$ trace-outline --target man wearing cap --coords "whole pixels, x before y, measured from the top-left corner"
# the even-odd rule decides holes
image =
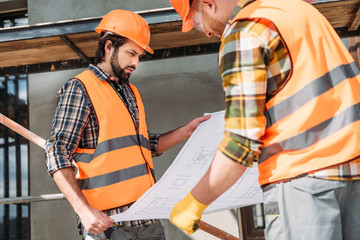
[[[205,33],[208,37],[215,36],[221,38],[219,53],[219,65],[226,97],[225,131],[223,139],[208,171],[190,193],[173,208],[170,218],[173,223],[188,233],[193,233],[197,222],[208,205],[223,193],[243,174],[247,167],[252,167],[254,161],[258,161],[259,175],[259,182],[264,191],[264,205],[266,225],[266,239],[287,240],[305,239],[310,240],[357,240],[360,235],[360,96],[360,71],[339,37],[326,19],[312,5],[300,0],[169,0],[183,20],[183,31],[189,31],[194,28]]]
[[[46,144],[47,166],[49,173],[54,179],[59,188],[63,192],[81,221],[83,233],[83,239],[165,239],[164,231],[159,220],[152,219],[114,223],[110,216],[125,211],[146,191],[155,183],[152,156],[156,156],[186,139],[191,135],[200,122],[205,121],[209,117],[200,117],[193,120],[184,126],[164,134],[149,134],[147,129],[144,106],[140,94],[134,85],[129,83],[129,78],[138,65],[140,57],[144,50],[152,54],[154,51],[149,47],[150,35],[149,26],[143,18],[137,14],[126,10],[114,10],[104,16],[95,31],[101,35],[96,53],[96,59],[97,65],[90,65],[88,69],[68,81],[60,90],[58,94],[58,101],[50,137]]]

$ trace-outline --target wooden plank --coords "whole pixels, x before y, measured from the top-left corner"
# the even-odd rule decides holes
[[[195,226],[196,229],[197,227],[206,232],[220,239],[227,240],[240,240],[240,238],[238,238],[224,231],[209,224],[200,220],[199,220]]]
[[[89,60],[87,56],[65,35],[61,35],[63,36],[59,36],[61,40],[67,44],[83,61],[88,62],[89,62]]]
[[[58,39],[51,39],[51,41],[46,41],[49,39],[36,39],[24,41],[14,42],[10,42],[10,45],[6,44],[0,46],[0,66],[2,67],[15,66],[40,63],[59,61],[63,61],[69,59],[76,59],[80,57],[75,53],[60,39],[56,37]],[[15,49],[19,47],[19,50]],[[6,48],[8,45],[8,49]]]
[[[4,42],[0,44],[0,67],[7,67],[50,62],[65,61],[71,59],[79,59],[79,56],[75,53],[58,37],[48,37],[20,41]],[[155,50],[181,47],[202,44],[220,42],[217,37],[208,38],[202,33],[194,30],[187,33],[181,33],[182,22],[177,22],[163,23],[150,25],[151,33],[151,37],[150,46]],[[338,1],[314,4],[315,7],[327,18],[334,28],[348,27],[355,28],[360,25],[359,8],[360,0],[347,0],[345,1]],[[75,46],[88,57],[93,58],[98,45],[99,36],[96,32],[77,33],[67,36]]]
[[[177,22],[163,23],[162,24],[150,25],[150,28],[151,34],[155,34],[160,33],[170,32],[181,31],[182,27],[182,22],[180,21]]]
[[[195,30],[185,33],[179,32],[181,31],[155,34],[151,37],[150,45],[154,50],[178,47],[195,45],[208,43],[219,42],[219,39],[215,37],[209,38],[208,38],[202,33]]]
[[[87,33],[77,34],[67,35],[67,36],[86,56],[90,57],[94,57],[95,55],[96,50],[98,46],[98,42],[99,38],[100,35],[95,32],[91,32]]]
[[[15,1],[0,1],[0,14],[13,13],[11,12],[22,11],[27,11],[28,7],[27,5],[27,1],[25,0],[17,0]]]
[[[360,3],[357,7],[357,10],[351,19],[348,26],[348,30],[351,31],[355,30],[359,27],[360,23]]]
[[[182,33],[178,26],[182,25],[175,25],[176,31],[173,31],[175,26],[168,26],[170,24],[166,24],[167,26],[162,26],[155,29],[154,30],[151,35],[150,45],[154,50],[193,45],[209,43],[215,42],[219,42],[219,39],[214,37],[208,39],[203,33],[193,30],[187,33]],[[84,34],[80,34],[68,35],[68,38],[80,49],[88,56],[93,57],[98,46],[99,35],[95,33],[88,33]]]
[[[332,2],[324,4],[318,4],[314,5],[319,11],[320,12],[324,15],[334,28],[347,27],[351,19],[355,13],[355,11],[358,7],[360,0],[347,0],[349,1]]]
[[[360,67],[360,37],[350,37],[352,38],[348,38],[349,51],[352,56],[359,67]]]
[[[17,41],[5,42],[0,44],[0,53],[6,52],[8,51],[12,52],[25,50],[30,49],[39,49],[56,46],[61,45],[66,45],[58,38],[60,37],[50,37],[46,38],[40,38],[28,40]]]
[[[49,62],[61,61],[65,61],[69,59],[77,59],[80,57],[74,52],[58,37],[51,37],[47,38],[44,38],[12,42],[7,42],[0,45],[1,58],[0,59],[0,67],[4,67],[24,65]],[[208,38],[202,33],[194,30],[187,33],[182,33],[181,31],[152,34],[150,45],[154,50],[187,46],[210,43],[219,42],[219,39],[215,37]],[[85,33],[81,34],[68,35],[68,38],[88,57],[94,57],[98,44],[99,35],[95,33]]]
[[[17,133],[31,141],[42,148],[45,149],[46,140],[37,135],[9,118],[4,115],[0,113],[0,123],[16,132]]]

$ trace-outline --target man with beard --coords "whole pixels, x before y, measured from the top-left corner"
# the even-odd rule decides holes
[[[219,53],[219,65],[226,97],[225,131],[223,139],[208,171],[190,193],[173,208],[170,218],[173,223],[188,233],[193,233],[197,222],[208,205],[228,189],[243,174],[247,167],[252,167],[254,161],[258,161],[259,175],[258,180],[264,191],[265,232],[266,239],[287,240],[309,239],[334,240],[341,239],[352,240],[359,239],[360,231],[360,97],[360,70],[339,37],[330,24],[312,5],[300,0],[169,0],[183,20],[183,31],[189,31],[194,28],[203,32],[209,37],[214,36],[221,38]]]
[[[143,18],[135,13],[123,10],[114,10],[106,15],[101,21],[95,31],[101,35],[96,53],[97,65],[90,65],[89,68],[67,82],[58,93],[58,100],[51,135],[46,145],[48,171],[68,200],[79,218],[84,239],[165,239],[164,232],[159,220],[154,219],[120,222],[114,222],[109,216],[125,211],[147,190],[154,184],[155,180],[152,157],[158,155],[186,139],[191,135],[200,122],[205,121],[209,117],[200,117],[193,120],[184,126],[164,134],[149,134],[147,129],[144,108],[141,97],[136,87],[129,83],[129,78],[138,65],[140,57],[144,50],[154,53],[149,46],[150,36],[149,26]]]

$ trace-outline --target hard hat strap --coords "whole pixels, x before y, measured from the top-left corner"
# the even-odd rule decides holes
[[[107,36],[111,35],[115,36],[119,36],[119,35],[109,31],[104,31],[106,32],[102,32],[101,38],[105,38]]]

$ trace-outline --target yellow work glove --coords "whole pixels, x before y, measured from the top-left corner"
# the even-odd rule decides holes
[[[187,195],[187,196],[176,204],[173,208],[170,214],[170,219],[173,224],[178,227],[185,231],[185,233],[190,234],[194,233],[198,228],[197,224],[201,218],[203,211],[210,205],[206,205],[201,203],[194,198],[191,192]]]

